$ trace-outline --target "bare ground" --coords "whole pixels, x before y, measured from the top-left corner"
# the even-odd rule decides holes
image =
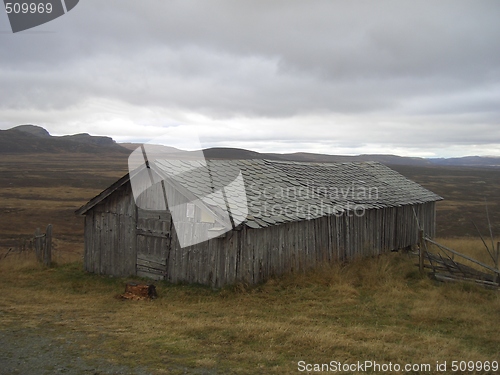
[[[110,374],[117,375],[125,374],[148,375],[152,373],[141,367],[134,368],[114,363],[107,360],[105,354],[93,347],[85,344],[88,340],[86,336],[78,332],[66,332],[62,334],[51,328],[8,328],[0,330],[0,374],[19,375],[59,374],[92,375]]]

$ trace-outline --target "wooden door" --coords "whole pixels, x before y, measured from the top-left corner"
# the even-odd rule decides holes
[[[168,261],[170,251],[171,235],[172,228],[171,215],[165,211],[151,211],[138,208],[137,216],[137,257],[136,266],[137,276],[150,278],[158,280],[165,279],[167,273]]]

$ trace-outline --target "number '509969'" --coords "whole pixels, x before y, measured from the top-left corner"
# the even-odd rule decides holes
[[[52,13],[52,3],[37,3],[39,4],[33,3],[5,3],[6,14],[14,13],[17,14],[22,13],[26,14],[27,13]]]

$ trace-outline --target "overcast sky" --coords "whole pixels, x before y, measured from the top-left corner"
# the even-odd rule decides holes
[[[203,147],[240,147],[263,152],[288,152],[303,151],[336,154],[384,153],[427,157],[477,155],[500,155],[500,1],[292,1],[236,1],[83,0],[69,13],[51,22],[29,30],[12,34],[5,11],[0,10],[0,130],[27,123],[41,125],[54,135],[85,132],[95,135],[108,135],[119,141],[145,142],[166,134],[172,146],[191,148],[198,134]]]

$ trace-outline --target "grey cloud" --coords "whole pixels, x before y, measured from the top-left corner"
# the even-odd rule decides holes
[[[500,31],[500,3],[493,1],[470,2],[466,1],[259,1],[123,1],[85,1],[67,15],[38,29],[52,33],[0,34],[0,49],[5,52],[0,60],[0,117],[3,110],[61,110],[97,98],[115,100],[135,106],[170,108],[182,111],[199,113],[214,118],[230,118],[234,116],[283,118],[315,114],[319,116],[337,114],[361,118],[360,132],[379,142],[409,142],[419,134],[418,127],[423,127],[440,139],[486,141],[469,129],[475,126],[486,127],[490,134],[498,134],[491,128],[499,123],[500,49],[496,48]],[[399,130],[373,124],[369,117],[380,119],[399,119],[411,128],[407,129],[400,122]],[[448,131],[435,127],[436,122]]]

